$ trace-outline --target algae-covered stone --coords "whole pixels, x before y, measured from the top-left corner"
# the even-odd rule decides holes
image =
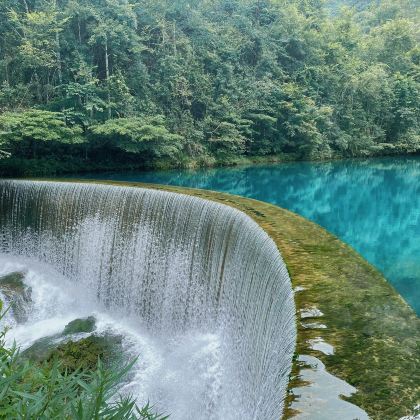
[[[12,292],[21,293],[24,291],[25,287],[24,278],[25,278],[25,274],[21,272],[14,272],[1,277],[0,278],[0,289],[4,290],[5,292],[9,291]]]
[[[38,362],[42,362],[46,360],[50,355],[54,348],[55,344],[55,340],[56,336],[52,336],[46,337],[41,338],[36,341],[29,347],[20,354],[25,358]]]
[[[71,372],[79,369],[84,370],[95,370],[99,357],[105,366],[109,366],[119,361],[122,354],[122,337],[118,335],[107,334],[101,335],[91,335],[80,340],[57,341],[62,339],[62,335],[58,334],[50,337],[44,337],[38,340],[27,349],[21,353],[22,357],[40,363],[52,364],[55,360],[59,362],[62,369]]]
[[[50,363],[56,360],[58,360],[62,369],[71,372],[79,369],[84,370],[95,370],[99,357],[106,367],[110,365],[118,359],[122,353],[122,337],[111,335],[92,335],[77,341],[68,341],[59,345],[51,351],[46,361]]]
[[[95,370],[99,357],[105,365],[110,365],[120,359],[122,352],[122,336],[110,334],[97,335],[93,334],[79,340],[69,339],[68,335],[83,333],[92,333],[96,327],[96,320],[94,316],[90,316],[85,318],[76,319],[68,323],[65,327],[62,333],[57,334],[47,337],[40,338],[20,354],[24,357],[39,363],[45,363],[50,364],[55,361],[59,362],[62,369],[71,372],[79,369],[86,370]]]
[[[95,330],[96,326],[96,321],[94,317],[92,316],[88,316],[90,317],[84,318],[76,319],[67,324],[64,329],[63,334],[66,335],[80,333],[87,333],[92,332]]]
[[[31,296],[32,290],[24,282],[25,274],[21,272],[14,272],[1,277],[0,278],[0,291],[5,298],[4,307],[10,306],[11,310],[16,321],[20,324],[28,320],[28,310],[32,301]]]

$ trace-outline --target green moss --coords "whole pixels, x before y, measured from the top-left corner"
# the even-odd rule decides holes
[[[28,348],[21,353],[22,357],[41,364],[51,365],[55,359],[59,361],[62,369],[71,372],[79,369],[86,370],[95,370],[97,365],[98,357],[106,366],[110,366],[112,363],[120,360],[122,351],[122,340],[121,336],[109,334],[101,335],[91,335],[79,340],[70,340],[65,337],[72,334],[85,333],[89,333],[95,330],[95,319],[92,315],[86,318],[76,319],[67,324],[62,333],[39,339]]]
[[[64,329],[63,334],[66,335],[80,333],[87,333],[91,332],[95,330],[96,326],[95,327],[96,322],[95,318],[92,316],[90,316],[86,318],[76,319],[67,324]]]
[[[77,341],[70,340],[57,344],[58,336],[45,337],[38,340],[30,347],[20,354],[24,358],[42,364],[46,364],[50,367],[56,359],[60,364],[60,368],[64,371],[72,372],[79,369],[92,371],[96,368],[99,357],[106,367],[109,367],[121,359],[122,349],[122,340],[121,336],[111,335],[92,335]]]
[[[110,366],[116,359],[121,352],[121,345],[122,339],[120,336],[106,335],[100,336],[92,335],[88,337],[77,341],[71,340],[59,345],[51,351],[46,359],[46,363],[51,363],[55,360],[58,360],[62,369],[71,372],[79,369],[92,371],[96,368],[99,357],[105,366]]]

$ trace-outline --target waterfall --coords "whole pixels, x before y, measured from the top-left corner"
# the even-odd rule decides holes
[[[173,393],[184,399],[177,402],[179,409],[169,403],[164,408],[175,419],[240,419],[277,420],[281,417],[295,343],[295,310],[290,280],[284,263],[274,242],[253,220],[241,212],[221,204],[181,194],[138,188],[90,184],[1,180],[0,185],[0,253],[31,258],[51,266],[72,283],[82,295],[100,302],[108,312],[117,318],[129,317],[136,320],[137,327],[152,337],[156,336],[166,340],[176,336],[186,343],[198,332],[205,337],[216,337],[218,366],[212,364],[203,377],[212,376],[211,386],[193,389],[201,379],[185,366],[185,375]],[[197,407],[188,407],[189,401],[194,393],[199,393]],[[155,378],[156,382],[167,380],[165,375]]]

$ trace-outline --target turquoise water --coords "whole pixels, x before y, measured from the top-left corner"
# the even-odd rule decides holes
[[[343,161],[327,163],[297,163],[191,171],[175,171],[136,173],[91,175],[86,177],[94,178],[157,183],[207,189],[232,193],[272,203],[291,210],[321,225],[353,247],[379,269],[416,311],[420,315],[420,158],[389,158],[385,159]]]

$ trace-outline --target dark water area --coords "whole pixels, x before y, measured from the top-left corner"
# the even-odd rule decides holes
[[[305,162],[229,168],[220,168],[194,171],[186,170],[155,172],[101,174],[84,175],[85,178],[146,182],[206,189],[231,193],[275,204],[297,213],[319,224],[353,247],[372,264],[377,267],[416,311],[420,315],[420,157],[406,158],[394,158],[339,161],[323,163],[309,163]]]

